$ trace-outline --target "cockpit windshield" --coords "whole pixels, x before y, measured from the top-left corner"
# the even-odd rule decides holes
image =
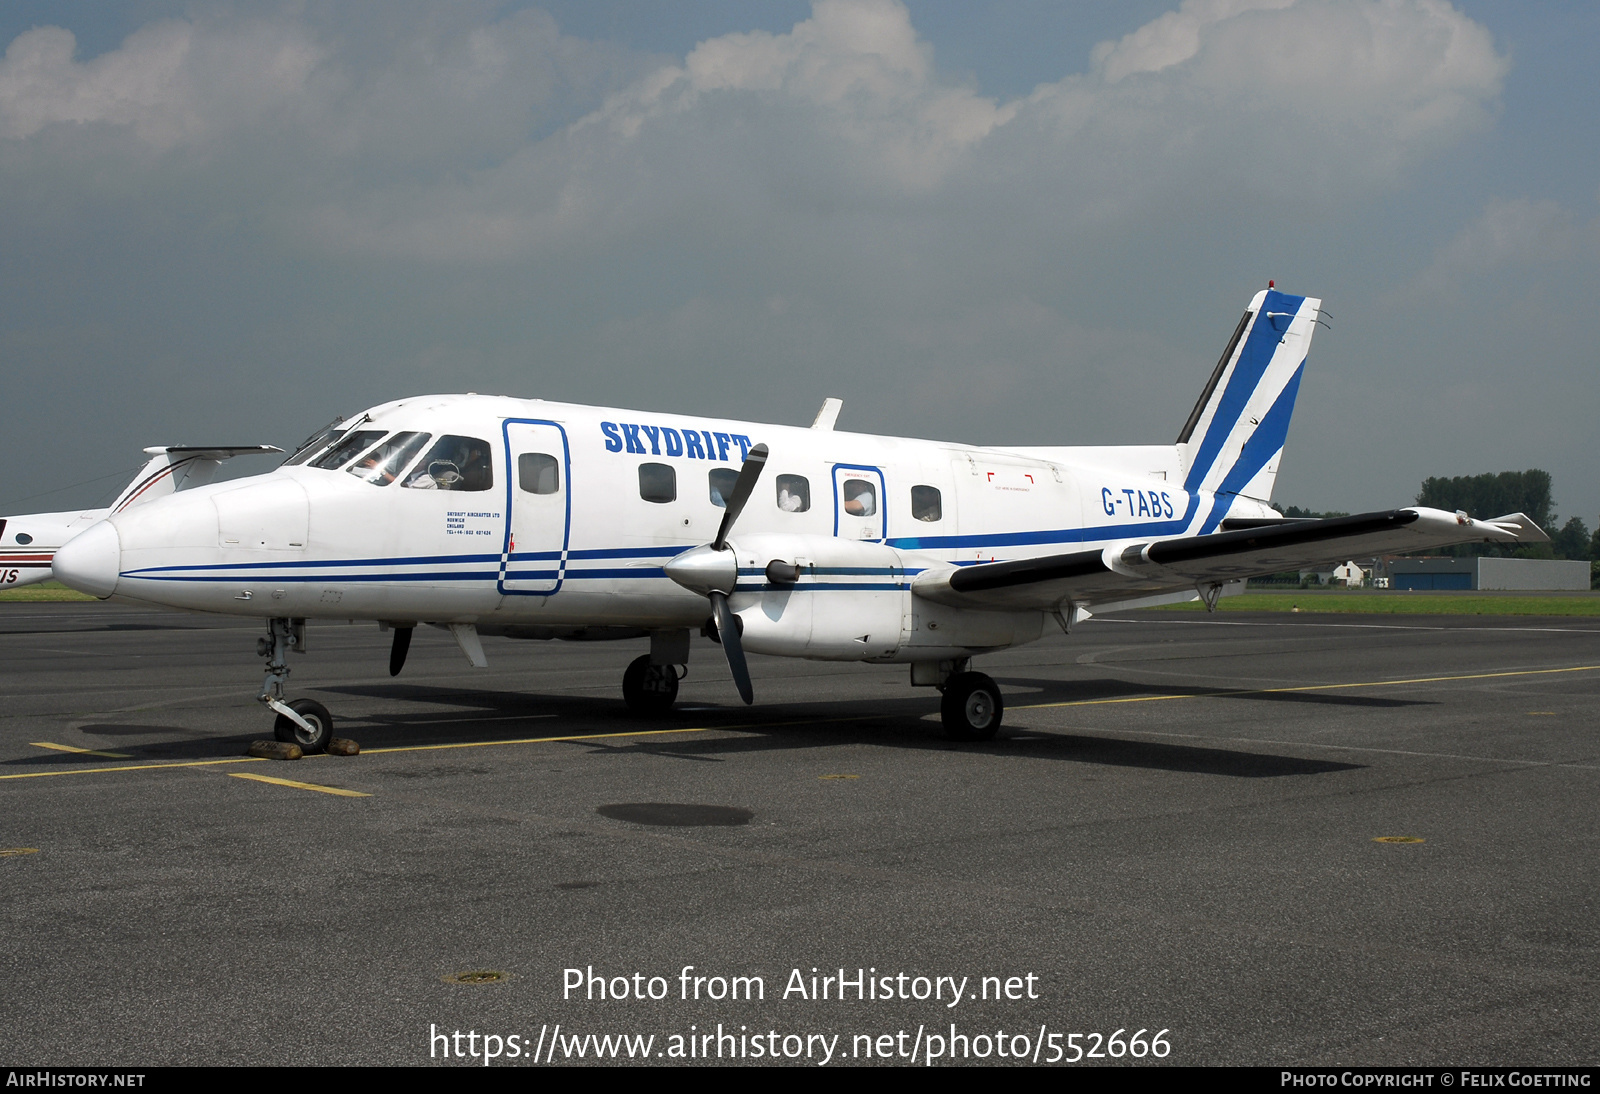
[[[311,462],[308,466],[325,469],[337,469],[383,437],[386,430],[362,430],[347,435],[323,455]]]
[[[346,470],[366,482],[381,486],[394,482],[409,463],[427,443],[431,435],[419,432],[398,432],[349,466]]]
[[[357,422],[349,422],[342,416],[336,418],[325,427],[307,438],[284,462],[283,466],[295,466],[303,463],[320,453],[340,438],[351,428],[365,421],[365,414]]]

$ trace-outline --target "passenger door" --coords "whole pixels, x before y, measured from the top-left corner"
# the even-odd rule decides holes
[[[559,590],[564,580],[571,520],[570,451],[564,429],[552,420],[508,419],[504,424],[507,477],[507,531],[502,551],[499,588],[506,595],[551,595]]]
[[[838,464],[833,467],[833,488],[835,509],[834,536],[857,541],[882,541],[884,537],[886,495],[884,477],[881,470],[873,466]]]

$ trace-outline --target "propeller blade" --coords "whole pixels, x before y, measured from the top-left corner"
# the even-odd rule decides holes
[[[748,705],[753,704],[753,691],[741,642],[738,621],[731,610],[726,594],[714,591],[709,594],[713,609],[719,638],[728,661],[732,676],[743,701]]]
[[[769,451],[765,444],[757,444],[751,448],[738,476],[730,497],[728,498],[725,513],[711,548],[719,552],[725,549],[727,536],[753,491],[767,459]]]
[[[406,660],[413,633],[414,627],[395,627],[390,656],[389,669],[391,676],[396,676],[401,672]]]

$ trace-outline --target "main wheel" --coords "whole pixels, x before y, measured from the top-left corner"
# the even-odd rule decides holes
[[[310,699],[297,699],[287,705],[314,727],[315,733],[309,733],[302,727],[283,714],[278,715],[274,724],[275,737],[280,741],[299,745],[302,751],[307,754],[324,752],[333,736],[333,721],[329,712],[322,704]]]
[[[642,655],[630,663],[623,676],[623,693],[627,706],[635,713],[651,715],[666,713],[673,705],[678,695],[679,677],[675,666],[653,664],[649,655]]]
[[[986,740],[994,737],[1001,724],[1004,707],[1000,692],[994,681],[985,674],[974,672],[954,674],[945,684],[941,707],[942,721],[948,736],[955,740]]]

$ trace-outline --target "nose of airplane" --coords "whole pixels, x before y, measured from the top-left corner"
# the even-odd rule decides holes
[[[70,540],[56,551],[52,564],[54,577],[70,587],[103,599],[113,595],[120,574],[121,544],[116,528],[108,521],[101,521]]]

